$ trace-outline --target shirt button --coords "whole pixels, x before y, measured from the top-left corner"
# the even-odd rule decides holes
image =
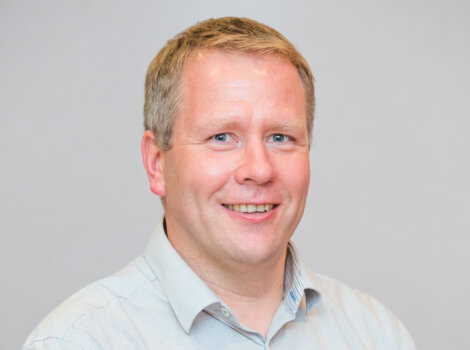
[[[221,308],[221,310],[222,314],[226,317],[229,317],[230,315],[229,309],[228,311],[226,308]]]

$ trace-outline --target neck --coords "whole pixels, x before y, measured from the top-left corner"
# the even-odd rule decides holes
[[[190,250],[186,249],[175,241],[171,233],[168,237],[174,248],[191,268],[214,292],[232,311],[239,323],[257,332],[266,337],[273,318],[283,299],[284,274],[287,246],[275,256],[265,261],[256,263],[234,262],[222,264],[206,256],[192,255]]]
[[[258,267],[241,269],[237,272],[224,275],[224,278],[213,278],[216,276],[201,276],[212,290],[227,304],[237,319],[242,325],[258,332],[264,337],[266,337],[273,318],[283,299],[285,252],[274,266],[260,268]]]

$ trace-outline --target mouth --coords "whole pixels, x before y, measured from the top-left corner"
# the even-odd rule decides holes
[[[268,212],[272,210],[277,207],[278,204],[222,204],[224,207],[230,210],[237,212],[251,214],[263,213]]]

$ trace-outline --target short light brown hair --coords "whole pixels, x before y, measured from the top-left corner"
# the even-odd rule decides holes
[[[158,53],[148,67],[145,84],[144,125],[146,130],[151,130],[155,136],[155,143],[164,151],[171,149],[173,127],[176,113],[181,100],[180,78],[183,67],[190,54],[199,49],[217,49],[232,53],[245,53],[261,55],[275,55],[292,63],[297,70],[305,91],[307,124],[309,141],[311,141],[315,106],[313,76],[305,59],[285,37],[272,28],[251,19],[232,17],[226,17],[215,19],[210,19],[199,23],[187,29],[170,40]]]

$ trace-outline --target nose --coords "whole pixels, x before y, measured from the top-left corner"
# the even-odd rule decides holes
[[[271,155],[261,140],[255,140],[247,142],[241,155],[240,164],[235,174],[235,180],[240,184],[265,184],[271,182],[275,175],[275,169],[272,162]]]

